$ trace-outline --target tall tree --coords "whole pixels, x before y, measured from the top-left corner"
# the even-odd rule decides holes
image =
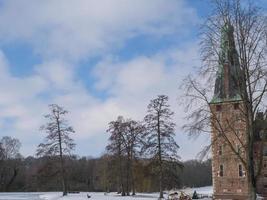
[[[267,86],[267,27],[266,17],[263,12],[250,1],[230,0],[222,0],[224,1],[213,0],[213,11],[211,16],[209,16],[202,27],[201,55],[202,55],[203,66],[198,74],[193,79],[190,75],[186,80],[186,86],[184,89],[186,97],[190,99],[187,101],[188,114],[187,118],[190,122],[185,125],[185,128],[193,135],[205,132],[210,132],[210,113],[212,117],[211,124],[220,133],[219,136],[224,138],[227,145],[243,164],[246,170],[249,184],[249,189],[250,199],[256,199],[256,183],[261,171],[261,159],[254,160],[253,150],[255,143],[257,113],[259,110],[263,111],[267,108],[264,102],[266,98]],[[227,119],[227,129],[220,123],[219,116],[210,109],[211,95],[215,81],[214,77],[216,72],[221,70],[220,68],[225,60],[232,65],[239,68],[234,69],[238,75],[237,77],[230,77],[232,84],[229,86],[237,89],[234,91],[230,88],[230,93],[239,93],[242,104],[239,109],[242,116],[235,120],[231,119]],[[242,120],[245,125],[245,141],[244,143],[235,130],[235,124],[236,120]],[[228,136],[229,128],[235,134],[241,145],[242,151],[236,148],[236,144],[233,143]],[[215,95],[221,91],[221,88],[215,88]],[[207,152],[211,145],[208,145],[203,152]],[[242,155],[243,150],[247,153],[245,159]],[[229,42],[225,37],[232,38]],[[255,168],[254,161],[259,167]],[[216,136],[212,141],[213,142],[217,140]],[[221,85],[217,82],[216,85]]]
[[[160,198],[163,198],[163,160],[172,161],[178,161],[179,157],[177,153],[179,147],[174,139],[175,133],[175,123],[171,120],[174,113],[170,110],[170,106],[168,103],[168,96],[164,95],[160,95],[155,99],[151,100],[148,106],[147,114],[144,119],[146,123],[147,127],[147,143],[144,147],[149,156],[156,162],[159,168],[159,180]]]
[[[64,155],[69,154],[75,147],[74,141],[70,136],[70,134],[75,132],[68,122],[65,117],[68,111],[61,107],[56,104],[49,105],[50,113],[44,116],[47,120],[46,124],[39,128],[47,134],[44,143],[39,144],[37,151],[37,156],[49,156],[54,155],[59,156],[60,162],[60,172],[62,184],[63,192],[63,196],[67,195],[67,190],[65,170],[64,163]]]
[[[139,122],[135,121],[131,119],[125,119],[120,115],[117,120],[109,123],[109,127],[108,132],[112,133],[109,139],[109,144],[106,149],[112,154],[116,156],[118,160],[119,168],[120,179],[120,183],[122,190],[122,195],[130,195],[130,189],[132,189],[132,195],[135,195],[134,168],[133,163],[134,165],[134,160],[139,153],[141,148],[142,139],[141,138],[145,131],[145,127]],[[124,180],[123,176],[125,170],[125,178],[126,180],[124,185]]]
[[[125,128],[123,124],[124,120],[122,116],[119,116],[116,121],[112,121],[109,123],[109,127],[107,131],[108,132],[111,134],[109,138],[109,143],[106,148],[109,153],[115,155],[118,165],[119,177],[119,184],[122,197],[123,196],[125,196],[125,187],[123,173],[123,159],[125,150],[123,144],[123,138],[124,128]]]
[[[135,195],[135,185],[134,166],[134,161],[135,159],[138,155],[141,149],[143,142],[143,138],[145,131],[145,127],[139,122],[135,121],[131,119],[129,119],[124,122],[124,134],[122,135],[123,139],[123,144],[125,147],[127,158],[127,186],[128,190],[127,191],[129,195],[129,180],[131,180],[132,194],[133,195]]]

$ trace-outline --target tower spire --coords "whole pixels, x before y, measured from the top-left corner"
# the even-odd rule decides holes
[[[221,41],[219,58],[218,65],[218,69],[216,77],[215,87],[213,99],[212,99],[211,103],[217,103],[227,101],[241,100],[240,93],[239,85],[240,67],[237,50],[236,51],[234,36],[234,28],[228,20],[224,25],[221,30]]]

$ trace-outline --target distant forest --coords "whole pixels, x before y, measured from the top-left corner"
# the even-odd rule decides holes
[[[59,191],[62,189],[59,169],[58,165],[60,164],[58,157],[42,157],[38,158],[30,157],[24,158],[19,157],[15,158],[2,159],[0,166],[0,175],[1,191],[19,191],[23,192],[30,191]],[[99,158],[88,158],[84,157],[80,158],[76,156],[69,157],[65,157],[66,175],[67,185],[68,191],[94,191],[105,192],[118,191],[119,184],[117,171],[115,166],[113,156],[105,155]],[[170,167],[165,168],[164,189],[169,189],[187,187],[197,187],[211,185],[212,183],[211,168],[211,160],[201,162],[197,160],[192,160],[181,163],[181,166],[176,168]],[[139,192],[154,192],[158,191],[158,177],[153,171],[154,166],[147,160],[136,160],[134,164],[136,191]],[[125,180],[126,182],[126,176],[124,176]]]

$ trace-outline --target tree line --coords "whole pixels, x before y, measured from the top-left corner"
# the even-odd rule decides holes
[[[24,158],[19,154],[7,158],[1,157],[0,174],[0,192],[10,192],[14,191],[19,192],[56,191],[62,190],[60,170],[59,171],[60,163],[59,157],[55,156],[33,157],[31,156]],[[67,181],[67,191],[109,192],[117,192],[119,187],[118,182],[118,177],[114,163],[116,158],[106,154],[98,158],[71,156],[64,157],[65,163],[65,177]],[[173,171],[164,170],[169,173],[165,173],[164,180],[165,189],[189,187],[198,187],[210,185],[212,184],[211,172],[211,161],[209,160],[202,162],[198,160],[193,160],[180,163],[184,165],[184,168],[178,168],[176,171],[170,164],[169,166]],[[134,165],[135,179],[135,186],[136,192],[158,192],[158,180],[156,171],[154,170],[155,166],[148,160],[144,159],[135,161]],[[126,164],[126,159],[123,159],[123,163]],[[8,137],[8,140],[15,140],[12,138]],[[6,140],[4,136],[1,141]]]

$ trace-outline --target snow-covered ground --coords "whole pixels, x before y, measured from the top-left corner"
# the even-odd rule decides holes
[[[88,194],[91,196],[90,200],[136,200],[134,199],[143,200],[150,200],[157,199],[158,195],[159,194],[153,193],[155,194],[137,194],[136,196],[132,197],[133,196],[123,197],[115,193],[111,193],[107,194],[97,192],[97,193],[82,193],[84,192],[77,194],[67,194],[69,195],[64,197],[60,196],[62,195],[61,193],[55,194],[57,193],[51,194],[53,193],[49,194],[40,195],[41,199],[44,200],[86,200],[86,199],[88,200],[87,195]]]
[[[41,192],[39,193],[0,193],[0,200],[84,200],[88,200],[87,195],[87,194],[91,196],[90,200],[154,200],[158,199],[158,193],[140,193],[133,197],[131,196],[126,197],[122,197],[119,195],[115,193],[104,194],[99,192],[95,193],[82,192],[78,194],[68,194],[68,196],[62,197],[62,193],[60,192]],[[211,195],[212,193],[212,187],[203,187],[201,188],[190,188],[182,190],[184,191],[188,194],[192,194],[195,190],[200,194],[207,195]],[[167,197],[167,193],[165,196]]]
[[[189,194],[193,194],[193,193],[195,190],[198,194],[207,195],[211,196],[213,192],[213,190],[212,186],[206,186],[208,187],[194,188],[189,188],[182,190]]]
[[[40,200],[40,193],[0,193],[0,200]]]

